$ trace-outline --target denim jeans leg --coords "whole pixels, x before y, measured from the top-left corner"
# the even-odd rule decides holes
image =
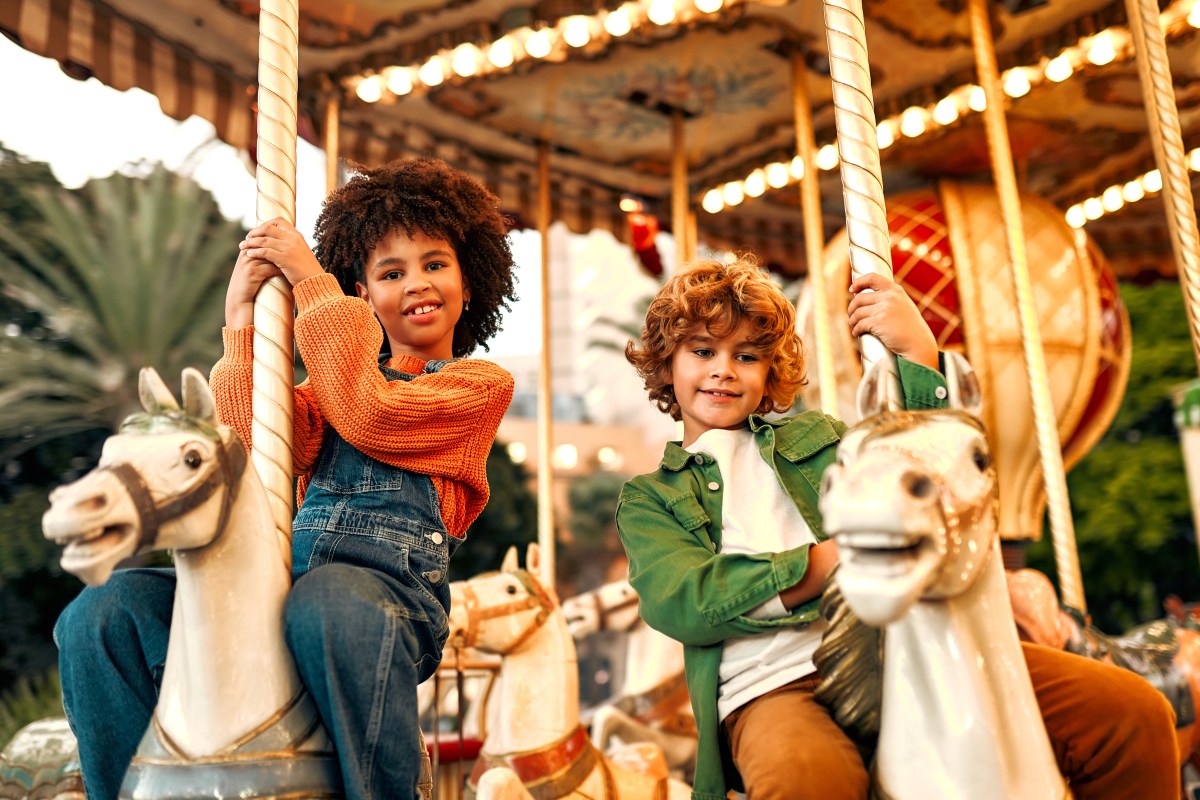
[[[124,775],[152,716],[165,663],[175,588],[175,573],[168,569],[116,570],[105,585],[85,588],[61,613],[53,634],[59,650],[59,664],[65,713],[78,742],[83,778],[89,800],[116,800]]]
[[[436,668],[441,646],[425,611],[410,602],[411,591],[383,572],[338,563],[319,566],[301,577],[290,592],[285,613],[285,634],[303,682],[314,697],[323,720],[337,748],[347,800],[405,800],[416,797],[420,763],[419,727],[415,687]]]

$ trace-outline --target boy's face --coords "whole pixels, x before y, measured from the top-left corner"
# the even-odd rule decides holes
[[[410,238],[403,229],[397,229],[383,238],[369,254],[365,271],[366,283],[356,283],[359,296],[366,301],[381,323],[387,335],[392,355],[413,355],[425,360],[453,358],[454,329],[462,314],[464,302],[470,299],[454,249],[446,240],[432,238],[419,231]]]
[[[737,429],[745,426],[749,415],[756,411],[766,394],[766,386],[770,363],[764,350],[749,341],[754,330],[748,321],[744,321],[732,332],[725,337],[715,338],[703,325],[697,325],[680,343],[670,360],[671,377],[684,428],[683,445],[688,447],[703,433],[712,429]]]

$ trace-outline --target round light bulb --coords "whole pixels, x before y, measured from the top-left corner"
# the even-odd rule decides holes
[[[1098,66],[1104,66],[1115,60],[1116,56],[1115,40],[1112,34],[1107,30],[1101,32],[1092,38],[1088,46],[1086,57],[1089,62]]]
[[[1200,1],[1194,3],[1187,17],[1187,22],[1194,28],[1200,29]]]
[[[588,44],[591,40],[590,22],[588,18],[580,15],[567,17],[564,24],[562,36],[564,41],[571,47],[580,48]]]
[[[934,108],[932,116],[935,122],[943,126],[950,125],[958,119],[960,113],[957,98],[949,96],[939,101]]]
[[[515,40],[510,36],[507,35],[494,42],[488,50],[488,59],[491,64],[499,69],[505,69],[513,64],[515,60]]]
[[[1189,168],[1193,171],[1200,172],[1200,148],[1194,148],[1189,154]],[[1198,2],[1196,7],[1200,7],[1200,2]]]
[[[552,49],[553,42],[552,37],[552,31],[548,28],[544,28],[535,32],[526,40],[525,45],[526,52],[534,58],[540,59],[549,55]]]
[[[755,198],[760,196],[766,192],[766,178],[764,170],[760,169],[755,170],[747,176],[744,182],[744,187],[745,193],[748,197]]]
[[[398,96],[402,96],[411,92],[413,88],[413,84],[412,75],[408,68],[396,67],[387,72],[387,87],[389,91]]]
[[[702,13],[709,14],[715,13],[721,9],[723,5],[723,0],[695,0],[695,8]]]
[[[519,464],[523,463],[527,460],[528,454],[528,446],[522,442],[515,441],[509,443],[506,448],[509,457],[514,463]]]
[[[711,214],[716,214],[724,209],[724,202],[722,190],[713,188],[706,192],[701,203],[703,210]]]
[[[769,186],[775,189],[782,188],[788,184],[790,178],[788,165],[781,162],[776,162],[769,164],[766,168],[766,181]]]
[[[1047,63],[1044,71],[1045,77],[1049,80],[1057,83],[1068,79],[1073,73],[1073,66],[1069,57],[1065,53],[1056,57]]]
[[[418,77],[421,82],[430,87],[434,87],[439,85],[444,81],[445,75],[445,62],[443,58],[439,56],[434,56],[418,69]]]
[[[1018,98],[1028,94],[1032,88],[1027,71],[1023,68],[1017,67],[1009,70],[1004,73],[1003,82],[1003,90],[1009,97]]]
[[[816,164],[819,169],[827,171],[832,170],[838,166],[839,162],[839,156],[836,146],[832,144],[827,144],[818,149],[816,156]]]
[[[987,104],[986,94],[984,90],[981,86],[971,86],[968,92],[968,107],[975,112],[980,113],[986,110]]]
[[[578,464],[578,450],[574,444],[566,443],[557,446],[554,451],[553,460],[555,465],[565,469],[574,469]]]
[[[375,103],[381,99],[383,86],[380,77],[374,75],[364,79],[358,83],[355,89],[357,96],[363,101],[369,103]]]
[[[742,185],[739,181],[732,181],[722,186],[722,196],[726,206],[735,206],[741,203],[744,199],[744,189]]]
[[[901,114],[900,123],[900,131],[905,137],[914,138],[921,136],[927,130],[926,113],[924,109],[916,106],[907,109]]]
[[[896,128],[896,124],[893,120],[889,119],[881,122],[877,125],[877,140],[879,149],[885,149],[891,146],[895,142]]]
[[[789,169],[792,177],[796,180],[802,180],[805,174],[805,163],[803,159],[799,154],[791,160]]]
[[[674,21],[676,14],[676,10],[674,6],[673,0],[651,0],[647,13],[648,19],[658,25],[663,26],[667,25]]]
[[[1162,178],[1159,169],[1154,169],[1142,176],[1142,182],[1143,186],[1148,193],[1159,192],[1162,188]]]
[[[464,43],[454,49],[451,56],[451,66],[454,72],[461,77],[465,78],[473,76],[478,70],[481,59],[481,53],[478,47],[471,43]]]
[[[1142,200],[1145,196],[1145,190],[1139,180],[1132,180],[1123,185],[1121,189],[1122,195],[1124,199],[1127,203],[1133,203]]]
[[[629,33],[632,28],[629,12],[626,6],[622,6],[611,13],[607,16],[604,22],[604,27],[609,34],[614,37],[620,37]]]
[[[1125,202],[1122,192],[1122,187],[1118,186],[1110,186],[1101,194],[1101,202],[1106,212],[1112,213],[1118,211],[1124,206]]]
[[[1082,205],[1085,216],[1088,220],[1095,220],[1100,218],[1104,213],[1104,208],[1099,198],[1093,197],[1085,200]]]
[[[1076,229],[1082,228],[1087,222],[1087,218],[1084,212],[1082,205],[1077,204],[1070,207],[1067,211],[1065,217],[1069,226]]]

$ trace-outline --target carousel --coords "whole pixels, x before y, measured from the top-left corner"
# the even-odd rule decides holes
[[[1050,751],[1019,651],[1021,637],[1112,661],[1146,675],[1176,706],[1181,763],[1194,769],[1200,650],[1196,634],[1164,623],[1119,640],[1090,628],[1065,476],[1110,426],[1128,381],[1132,335],[1116,281],[1148,274],[1178,278],[1200,363],[1200,245],[1194,204],[1200,150],[1200,0],[1092,0],[498,0],[363,2],[0,0],[0,30],[27,50],[57,59],[69,75],[153,92],[169,116],[207,118],[225,143],[251,152],[257,171],[259,220],[295,217],[297,139],[302,136],[327,150],[326,191],[337,187],[346,160],[371,166],[405,155],[433,154],[483,180],[515,223],[542,232],[543,341],[538,410],[538,464],[551,463],[549,225],[611,232],[660,272],[655,233],[671,233],[677,270],[701,253],[750,250],[784,279],[805,278],[798,304],[810,360],[807,404],[854,424],[841,447],[847,467],[829,487],[821,510],[842,547],[896,552],[890,578],[841,570],[841,604],[827,613],[887,630],[883,662],[866,660],[848,639],[827,637],[820,667],[841,721],[877,736],[873,778],[881,797],[1063,798],[1071,795]],[[101,482],[117,495],[132,491],[113,475],[132,473],[162,502],[113,504],[131,513],[125,524],[154,529],[139,546],[185,552],[224,547],[232,556],[176,562],[256,564],[255,598],[230,597],[230,576],[198,569],[181,601],[220,609],[205,625],[174,628],[158,711],[121,791],[124,797],[340,797],[329,741],[303,695],[279,631],[291,527],[292,295],[279,278],[260,291],[255,314],[254,452],[245,454],[216,419],[204,376],[189,370],[177,400],[153,370],[142,371],[140,396],[155,436],[123,429],[108,442],[105,468],[57,491],[44,520],[46,536],[68,548],[97,527],[75,500]],[[682,675],[682,648],[644,625],[626,581],[561,601],[555,589],[555,523],[549,469],[538,470],[539,540],[526,554],[510,553],[498,571],[452,585],[451,635],[440,673],[426,688],[425,794],[439,798],[688,797],[697,739]],[[875,338],[852,339],[843,314],[851,278],[870,271],[895,279],[912,295],[945,354],[951,414],[880,425],[898,403],[895,360]],[[0,755],[0,797],[83,798],[77,759],[65,720],[30,725]],[[899,439],[931,477],[948,531],[930,523],[863,546],[862,491],[907,523],[922,518],[892,476],[888,442]],[[612,628],[629,631],[625,686],[608,704],[581,711],[574,639]],[[212,476],[186,489],[230,498],[206,506],[163,477],[183,427],[210,429]],[[979,761],[955,764],[936,744],[960,714],[971,714]],[[1021,544],[1040,539],[1047,511],[1060,591],[1023,565]],[[834,699],[836,681],[864,667],[883,682],[875,698]],[[102,583],[124,551],[79,577]],[[926,720],[919,738],[893,720]]]

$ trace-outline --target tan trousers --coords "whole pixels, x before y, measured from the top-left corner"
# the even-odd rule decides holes
[[[1057,762],[1076,800],[1179,800],[1181,790],[1174,713],[1163,696],[1141,677],[1126,670],[1037,645],[1023,644],[1026,661]],[[810,676],[785,685],[742,706],[727,717],[723,725],[733,759],[747,787],[747,800],[862,800],[867,796],[868,775],[855,747],[812,695],[818,680]]]

